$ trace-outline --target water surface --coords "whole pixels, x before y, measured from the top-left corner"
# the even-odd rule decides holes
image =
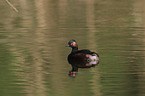
[[[144,61],[145,53],[145,27],[144,18],[145,14],[144,5],[145,1],[141,0],[137,1],[133,0],[112,0],[108,1],[88,0],[49,0],[48,1],[44,0],[23,0],[19,1],[15,0],[11,0],[11,3],[17,8],[19,12],[15,12],[12,7],[9,6],[5,0],[1,0],[0,3],[0,64],[0,94],[3,96],[145,96],[145,77],[144,79],[145,72],[145,65]],[[68,77],[68,73],[71,69],[71,67],[67,61],[67,56],[72,49],[64,47],[70,39],[75,39],[78,43],[80,49],[89,49],[96,52],[100,55],[100,64],[96,67],[84,69],[79,69],[79,71],[75,78]]]

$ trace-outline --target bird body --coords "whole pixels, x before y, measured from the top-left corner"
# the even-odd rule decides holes
[[[99,63],[99,55],[97,53],[93,52],[90,52],[92,51],[85,49],[87,50],[78,50],[78,46],[75,40],[71,40],[69,41],[67,46],[72,48],[72,50],[70,54],[68,56],[68,62],[73,66],[80,68],[90,67],[95,65]]]

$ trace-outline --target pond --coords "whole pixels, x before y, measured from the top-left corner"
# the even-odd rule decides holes
[[[61,0],[12,0],[8,4],[7,0],[1,0],[0,3],[0,64],[0,92],[1,96],[145,96],[145,58],[145,27],[145,10],[144,5],[145,1],[141,0],[136,1],[134,0]],[[65,47],[70,39],[75,39],[79,45],[79,49],[88,49],[98,53],[100,57],[100,61],[97,66],[90,68],[80,68],[75,78],[68,76],[69,71],[71,70],[71,66],[67,60],[67,55],[71,52],[71,48]]]

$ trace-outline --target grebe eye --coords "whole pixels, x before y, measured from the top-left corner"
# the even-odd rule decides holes
[[[73,45],[73,43],[70,44]]]

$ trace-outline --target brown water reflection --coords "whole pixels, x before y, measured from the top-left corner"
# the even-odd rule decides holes
[[[9,1],[20,11],[17,14],[6,2],[5,0],[1,0],[0,3],[0,48],[0,93],[4,96],[41,96],[56,96],[60,95],[65,96],[113,96],[144,96],[145,92],[144,83],[145,80],[144,75],[145,71],[144,66],[145,66],[144,61],[145,52],[144,39],[145,33],[144,29],[145,25],[144,20],[145,13],[143,0],[136,1],[130,0],[123,1],[123,0],[100,1],[96,0],[60,0],[56,1],[54,0],[39,0],[35,1],[27,0],[13,0]],[[63,47],[69,39],[76,39],[80,44],[80,49],[85,48],[96,51],[97,48],[101,60],[100,65],[94,68],[86,69],[79,69],[80,74],[74,79],[68,77],[67,74],[69,69],[71,68],[66,59],[70,50]]]

